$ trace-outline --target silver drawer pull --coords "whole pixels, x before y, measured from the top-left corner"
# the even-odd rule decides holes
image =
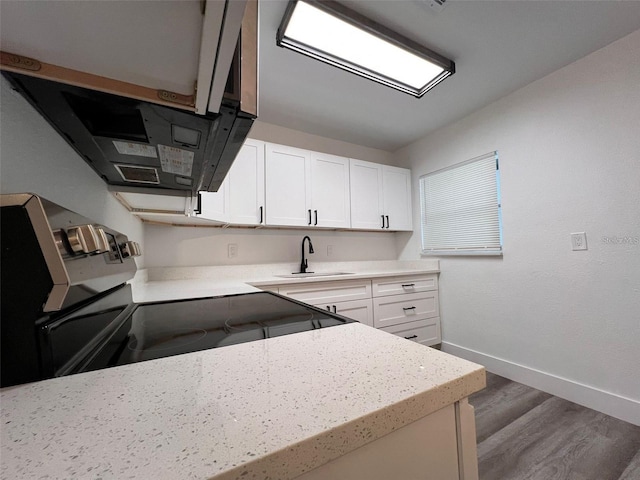
[[[413,335],[404,337],[406,339],[410,339],[408,340],[414,339],[419,337],[416,335]]]
[[[414,306],[411,307],[403,307],[403,311],[414,310],[417,308]]]
[[[415,284],[413,283],[409,284],[402,284],[401,286],[404,288],[410,288],[415,287]]]

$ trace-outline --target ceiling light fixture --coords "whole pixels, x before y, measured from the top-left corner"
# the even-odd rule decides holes
[[[277,33],[277,45],[290,49],[412,95],[419,98],[443,80],[455,72],[454,62],[334,1],[324,0],[290,0]]]

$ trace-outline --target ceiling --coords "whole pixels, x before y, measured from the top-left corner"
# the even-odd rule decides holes
[[[549,1],[519,0],[449,0],[441,12],[433,11],[423,0],[372,0],[340,1],[349,7],[451,59],[456,63],[456,73],[419,99],[314,60],[295,52],[276,46],[275,36],[286,6],[287,0],[261,0],[260,5],[260,75],[259,120],[266,122],[330,138],[388,151],[394,151],[598,49],[640,28],[640,1],[553,0]]]

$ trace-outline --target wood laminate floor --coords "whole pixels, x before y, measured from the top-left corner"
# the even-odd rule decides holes
[[[487,372],[487,389],[470,396],[470,403],[475,407],[480,480],[640,480],[640,427],[628,423],[493,374]]]

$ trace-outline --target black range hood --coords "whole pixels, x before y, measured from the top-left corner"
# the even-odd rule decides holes
[[[217,191],[248,134],[256,116],[241,111],[239,101],[224,98],[218,113],[199,115],[183,110],[10,72],[2,72],[15,88],[26,98],[112,189],[132,192],[188,196],[194,196],[199,191]]]

